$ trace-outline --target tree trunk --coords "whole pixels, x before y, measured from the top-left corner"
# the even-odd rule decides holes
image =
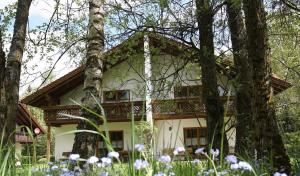
[[[31,4],[31,0],[19,0],[17,4],[17,10],[15,20],[13,36],[7,60],[5,58],[5,54],[1,48],[0,54],[1,64],[0,89],[1,87],[0,94],[0,129],[2,130],[0,133],[4,133],[5,139],[3,140],[4,144],[15,143],[15,138],[14,134],[16,127],[16,120],[18,104],[19,96],[19,86],[21,67],[21,62],[23,54],[25,42],[27,24],[29,12],[29,8]],[[0,47],[2,48],[2,43]],[[14,154],[11,155],[14,156]]]
[[[252,79],[252,62],[248,57],[246,45],[246,31],[243,19],[241,8],[241,3],[234,3],[233,0],[227,0],[227,12],[229,27],[231,34],[231,40],[233,52],[234,61],[234,65],[236,69],[236,75],[234,87],[235,87],[236,93],[235,105],[236,109],[236,121],[237,119],[236,128],[236,137],[235,152],[240,155],[253,156],[253,150],[252,135],[253,137],[252,131],[253,127],[252,110],[253,103],[252,102],[252,90],[253,86]]]
[[[216,148],[220,149],[221,147],[222,136],[224,136],[224,150],[226,154],[228,151],[228,142],[223,128],[224,122],[224,108],[220,100],[219,95],[217,82],[216,59],[214,55],[213,32],[213,11],[212,6],[210,0],[196,0],[197,15],[197,19],[199,27],[200,53],[199,52],[202,78],[203,93],[203,98],[206,109],[207,115],[208,142],[211,143],[212,148]]]
[[[100,102],[102,89],[103,61],[104,42],[103,19],[104,17],[102,4],[104,2],[97,0],[90,0],[89,3],[89,21],[87,43],[87,58],[85,71],[84,86],[83,90],[84,92],[84,97],[82,100],[82,104],[95,112],[99,114],[101,113],[100,107],[98,107],[96,102],[93,96]],[[96,145],[98,136],[94,134],[83,132],[85,133],[76,133],[73,148],[73,153],[78,153],[83,158],[87,158],[96,154]],[[94,115],[88,112],[83,109],[82,116],[92,121],[99,126],[100,119]],[[85,121],[81,121],[78,125],[77,130],[95,130],[93,126]]]
[[[278,126],[276,122],[276,118],[274,108],[272,101],[271,80],[271,69],[268,56],[269,56],[269,50],[267,34],[266,13],[264,9],[264,5],[262,0],[251,0],[253,1],[243,0],[244,6],[245,18],[247,34],[248,37],[247,42],[248,56],[251,61],[252,59],[253,69],[253,84],[254,110],[253,114],[255,123],[254,126],[254,143],[258,158],[271,158],[275,169],[280,170],[285,169],[285,171],[289,173],[291,169],[289,158],[287,154],[281,137],[279,133]]]

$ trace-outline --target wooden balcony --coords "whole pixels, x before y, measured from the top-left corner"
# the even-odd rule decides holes
[[[181,99],[159,100],[154,100],[152,103],[153,118],[157,120],[166,119],[173,119],[196,118],[205,118],[206,109],[202,101],[198,98],[191,98],[187,99]],[[144,101],[134,101],[132,102],[125,102],[103,103],[101,104],[104,109],[106,117],[108,122],[115,122],[130,121],[131,117],[132,106],[133,104],[133,109],[135,120],[141,120],[145,115],[145,109],[146,109]],[[70,118],[60,114],[68,114],[78,116],[80,116],[81,112],[80,106],[76,105],[62,105],[49,107],[44,108],[45,121],[47,125],[58,126],[64,124],[75,124],[79,122],[79,120]],[[233,114],[233,98],[230,98],[229,105],[227,112],[228,116],[229,115]],[[222,100],[224,104],[228,101],[225,96]]]
[[[15,137],[16,142],[23,143],[32,143],[32,141],[31,137],[27,135],[24,133],[20,132],[16,132]]]

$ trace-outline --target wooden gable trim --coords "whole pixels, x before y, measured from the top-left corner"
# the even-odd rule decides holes
[[[42,134],[44,134],[46,133],[42,126],[40,124],[35,117],[33,117],[31,113],[27,109],[25,104],[19,103],[18,107],[18,111],[17,115],[16,122],[18,125],[23,125],[27,126],[33,130],[36,128],[39,128]]]

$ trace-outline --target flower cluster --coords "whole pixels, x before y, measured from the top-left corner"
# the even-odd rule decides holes
[[[187,169],[193,170],[193,175],[201,176],[204,175],[219,175],[219,176],[247,174],[255,173],[255,171],[249,163],[245,161],[240,161],[235,155],[228,155],[224,158],[225,160],[224,165],[220,166],[218,160],[220,153],[219,149],[211,149],[207,155],[204,148],[199,148],[195,150],[196,157],[203,154],[214,167],[208,168],[204,167],[206,162],[196,158],[187,162],[185,161],[177,161],[177,155],[185,152],[186,151],[184,147],[177,147],[173,152],[174,158],[166,154],[159,156],[156,161],[150,160],[154,164],[155,170],[151,169],[152,166],[149,163],[144,151],[145,148],[143,144],[136,144],[135,147],[136,151],[140,152],[139,158],[132,162],[132,169],[140,175],[149,175],[148,171],[154,176],[175,176],[176,169],[179,165],[181,171],[183,164],[185,168],[188,165]],[[111,172],[117,167],[113,164],[115,159],[119,161],[120,153],[113,151],[108,153],[106,157],[99,158],[95,156],[92,156],[86,160],[80,159],[80,154],[71,154],[68,160],[61,162],[58,164],[51,162],[48,163],[48,168],[38,169],[40,168],[32,168],[31,172],[35,175],[36,172],[41,172],[48,176],[78,176],[87,175],[108,176],[115,175],[115,172]],[[83,169],[80,168],[77,161],[86,161]],[[288,176],[284,173],[276,172],[273,176]],[[17,161],[14,165],[21,166],[21,162]],[[71,163],[73,166],[69,167]]]

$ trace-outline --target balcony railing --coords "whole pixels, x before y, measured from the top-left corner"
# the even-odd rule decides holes
[[[32,143],[32,140],[30,136],[26,135],[26,133],[20,132],[16,132],[15,134],[15,138],[16,142],[23,143]]]
[[[170,118],[186,118],[201,117],[205,117],[206,110],[204,105],[202,101],[198,98],[190,98],[186,99],[182,99],[160,100],[153,100],[152,105],[153,119]],[[140,120],[145,114],[146,107],[144,101],[135,101],[131,102],[125,102],[103,103],[101,104],[105,112],[106,117],[108,122],[121,121],[128,121],[131,119],[131,115],[132,109],[134,114],[135,120]],[[80,106],[76,105],[62,105],[49,107],[44,108],[45,121],[49,125],[74,124],[79,122],[78,120],[73,118],[67,117],[61,114],[68,114],[78,116],[80,116],[81,112]],[[227,112],[229,114],[233,114],[233,98],[230,98],[229,105]],[[225,97],[221,99],[223,100],[224,104],[228,101]]]

